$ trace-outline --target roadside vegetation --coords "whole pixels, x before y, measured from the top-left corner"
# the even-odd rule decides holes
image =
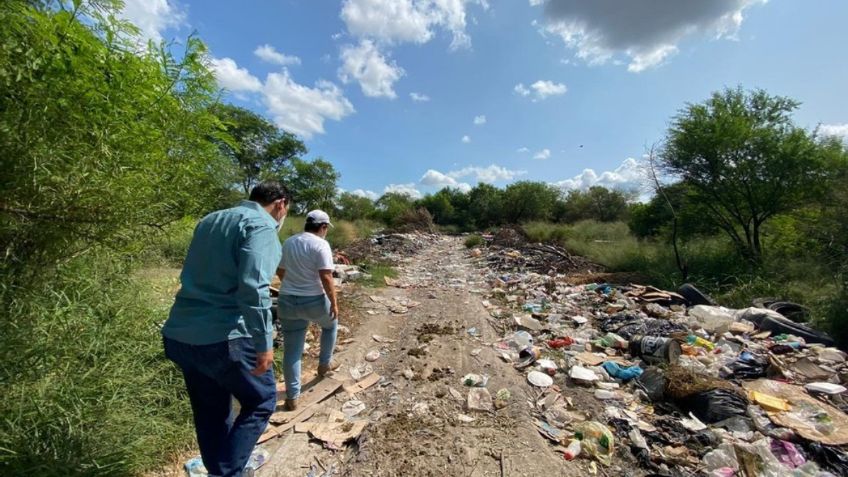
[[[640,203],[639,192],[595,188],[565,192],[544,182],[521,181],[499,188],[482,182],[466,192],[448,188],[419,199],[391,192],[374,200],[337,189],[339,176],[330,159],[310,158],[303,142],[254,112],[221,102],[203,42],[195,36],[173,46],[144,43],[134,26],[114,19],[118,1],[8,1],[0,3],[0,188],[0,308],[0,416],[0,475],[138,475],[158,468],[193,445],[191,413],[179,373],[162,355],[159,328],[166,316],[176,268],[180,267],[198,217],[240,201],[252,185],[268,177],[283,180],[293,192],[295,202],[280,234],[283,239],[303,229],[303,213],[315,208],[327,210],[336,226],[327,238],[338,251],[380,229],[428,228],[452,232],[480,232],[506,225],[522,225],[533,240],[557,242],[614,270],[639,272],[656,285],[670,289],[686,281],[694,282],[729,306],[746,306],[756,296],[778,296],[810,306],[817,321],[848,345],[848,155],[842,143],[796,127],[790,115],[798,103],[759,91],[725,90],[701,103],[686,105],[674,119],[666,138],[651,154],[654,174],[646,174],[646,183],[655,185],[653,197]],[[396,274],[391,266],[364,263],[375,287]],[[481,246],[483,237],[471,235],[465,245]],[[155,270],[167,270],[164,281],[157,281]]]

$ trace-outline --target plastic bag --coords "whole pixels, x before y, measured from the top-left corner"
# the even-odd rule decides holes
[[[746,416],[747,402],[744,398],[733,392],[723,389],[713,389],[713,390],[697,393],[680,400],[680,405],[687,410],[693,412],[698,418],[707,423],[714,423],[728,419],[735,416]]]
[[[595,457],[598,461],[607,466],[611,465],[611,457],[614,453],[614,436],[608,427],[596,421],[585,421],[574,425],[575,434],[575,438],[581,441],[582,451],[591,456]]]
[[[638,386],[644,390],[650,400],[654,402],[659,402],[664,400],[666,383],[666,379],[664,373],[658,368],[649,368],[637,378],[635,382]]]
[[[617,363],[612,361],[605,361],[602,366],[611,377],[624,381],[628,381],[631,379],[636,378],[642,375],[643,371],[639,366],[623,367]]]
[[[722,369],[722,375],[725,379],[731,377],[741,379],[755,379],[766,376],[766,370],[768,366],[768,360],[764,358],[747,351],[743,351],[736,360],[732,362]]]
[[[822,468],[826,469],[838,475],[844,476],[848,475],[848,453],[836,447],[828,446],[810,440],[805,446],[810,458],[820,464]]]

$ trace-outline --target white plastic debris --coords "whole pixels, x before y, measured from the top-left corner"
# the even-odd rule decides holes
[[[342,412],[346,417],[351,418],[357,415],[365,410],[366,406],[362,401],[356,400],[352,400],[345,402],[342,406]]]
[[[366,354],[365,359],[370,362],[376,361],[376,360],[380,358],[380,352],[377,350],[372,350]]]
[[[579,366],[573,366],[571,369],[569,374],[571,378],[579,381],[592,382],[597,381],[598,377],[595,372],[586,368]]]
[[[540,387],[550,387],[553,383],[553,378],[547,374],[537,371],[531,371],[527,377],[528,381],[535,386]]]
[[[837,394],[844,393],[848,388],[842,385],[824,382],[815,382],[804,385],[808,391],[829,394]]]

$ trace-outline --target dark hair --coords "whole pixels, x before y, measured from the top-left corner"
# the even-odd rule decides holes
[[[288,189],[281,183],[277,181],[270,181],[264,181],[255,186],[250,193],[249,200],[256,202],[263,206],[265,206],[279,199],[285,199],[287,206],[291,201],[291,195]]]
[[[308,219],[307,219],[304,226],[304,231],[306,232],[310,232],[315,233],[319,231],[320,231],[321,227],[327,225],[328,227],[328,224],[324,223],[319,223],[313,222]]]

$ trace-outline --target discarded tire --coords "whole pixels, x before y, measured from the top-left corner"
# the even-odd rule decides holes
[[[835,346],[835,341],[827,334],[813,329],[800,323],[796,323],[786,318],[772,315],[762,315],[759,323],[757,323],[759,329],[763,331],[771,331],[772,335],[783,334],[791,334],[802,338],[808,343],[819,343],[828,346]]]
[[[689,306],[702,305],[716,306],[716,302],[708,295],[704,293],[690,283],[685,283],[678,288],[678,293],[685,298],[689,305]]]

